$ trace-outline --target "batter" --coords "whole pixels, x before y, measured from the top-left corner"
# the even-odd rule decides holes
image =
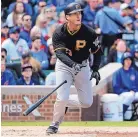
[[[94,78],[96,79],[96,85],[99,83],[100,79],[100,75],[98,71],[101,60],[101,58],[102,52],[100,43],[98,38],[94,30],[93,29],[88,27],[81,23],[82,15],[82,11],[83,11],[80,4],[76,3],[70,3],[65,9],[64,11],[67,22],[56,29],[54,33],[52,38],[55,51],[56,55],[58,59],[56,63],[55,72],[56,70],[56,84],[58,85],[64,81],[65,80],[67,80],[67,83],[57,90],[57,98],[54,106],[53,119],[53,120],[46,132],[49,134],[52,134],[57,133],[60,124],[63,120],[65,112],[65,108],[68,107],[80,107],[87,108],[91,106],[93,102],[92,85],[91,79]],[[78,95],[70,95],[70,88],[73,83],[77,89]],[[92,67],[90,68],[88,60],[90,53],[94,54],[94,59]]]

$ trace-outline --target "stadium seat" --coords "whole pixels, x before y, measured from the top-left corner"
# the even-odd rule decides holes
[[[54,72],[54,70],[43,70],[43,72],[47,78],[47,75],[51,73],[52,72]]]
[[[16,75],[19,79],[21,76],[21,63],[17,62],[13,63],[8,63],[6,64],[6,68],[14,71],[14,75],[16,72]]]

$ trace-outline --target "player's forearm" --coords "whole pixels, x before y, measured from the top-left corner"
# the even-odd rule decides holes
[[[57,58],[58,58],[65,64],[70,67],[72,67],[75,62],[69,58],[66,54],[59,50],[57,50],[56,53]]]
[[[102,51],[99,50],[95,55],[94,53],[94,58],[93,65],[91,69],[94,71],[98,71],[101,61]]]

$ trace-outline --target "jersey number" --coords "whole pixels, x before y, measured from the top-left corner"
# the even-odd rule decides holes
[[[84,40],[77,40],[76,43],[76,48],[75,48],[78,52],[82,47],[83,49],[86,45],[86,41]]]

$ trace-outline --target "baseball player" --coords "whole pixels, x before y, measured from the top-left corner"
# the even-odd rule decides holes
[[[91,106],[93,101],[92,86],[91,78],[95,78],[96,80],[96,84],[98,84],[100,80],[100,75],[98,71],[101,59],[102,52],[101,50],[101,46],[97,36],[93,29],[90,28],[81,23],[82,15],[82,11],[83,11],[79,3],[70,3],[65,9],[64,11],[67,22],[64,24],[58,27],[55,31],[52,38],[55,51],[57,57],[56,68],[55,66],[56,76],[56,83],[57,85],[64,81],[65,80],[67,80],[67,83],[63,85],[60,89],[57,90],[57,98],[54,106],[53,119],[52,123],[51,124],[47,130],[47,134],[52,134],[57,133],[58,129],[59,126],[63,119],[65,112],[65,108],[68,107],[80,107],[87,108]],[[78,95],[69,95],[70,93],[70,86],[74,83],[78,93]],[[93,53],[94,57],[93,65],[91,69],[89,66],[88,58],[90,54],[90,53]]]

